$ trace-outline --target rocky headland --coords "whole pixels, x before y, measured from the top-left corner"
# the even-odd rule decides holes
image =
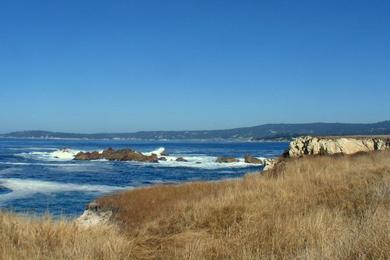
[[[306,155],[328,155],[343,154],[347,155],[354,154],[359,152],[382,151],[390,148],[390,137],[320,137],[305,136],[294,139],[289,145],[289,148],[284,155],[287,157],[300,157]]]

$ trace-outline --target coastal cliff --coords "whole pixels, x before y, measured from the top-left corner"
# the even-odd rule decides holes
[[[388,149],[390,149],[390,137],[320,137],[304,136],[295,139],[290,143],[289,148],[285,153],[286,157],[300,157],[306,155],[317,155],[352,154],[360,152],[381,151]]]

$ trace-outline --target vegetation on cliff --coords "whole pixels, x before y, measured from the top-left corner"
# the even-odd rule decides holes
[[[262,174],[248,174],[244,179],[212,183],[195,183],[172,186],[158,186],[124,192],[99,199],[97,203],[103,208],[113,210],[112,222],[117,226],[108,229],[103,226],[92,227],[86,230],[78,227],[71,223],[46,220],[33,220],[5,214],[0,214],[0,259],[40,258],[139,259],[151,258],[164,259],[287,259],[295,258],[314,259],[386,259],[390,254],[390,151],[384,151],[346,156],[319,156],[283,160],[272,169]]]

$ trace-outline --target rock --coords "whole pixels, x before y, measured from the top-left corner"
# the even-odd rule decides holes
[[[161,157],[157,159],[160,161],[167,161],[167,158],[165,157]]]
[[[184,157],[180,157],[175,160],[178,162],[187,162],[189,161],[183,158]]]
[[[259,159],[249,155],[247,155],[244,157],[245,163],[258,164],[262,164],[264,163],[263,160]]]
[[[217,163],[230,163],[239,162],[239,160],[235,158],[231,157],[218,157],[216,160]]]
[[[388,139],[372,137],[317,137],[305,136],[294,139],[290,144],[288,149],[285,154],[288,157],[300,157],[306,155],[315,155],[352,154],[360,152],[378,151],[388,149],[390,148],[390,142]]]
[[[109,224],[110,219],[113,213],[111,210],[105,210],[100,207],[96,202],[91,202],[87,207],[83,214],[75,220],[75,224],[83,228],[87,228],[99,225],[105,225]]]
[[[74,159],[77,160],[96,160],[104,158],[101,156],[103,155],[98,152],[94,151],[95,152],[80,152],[76,154]]]
[[[112,161],[131,161],[150,162],[154,162],[154,163],[158,162],[158,159],[156,155],[145,155],[139,152],[129,149],[123,149],[115,150],[111,148],[109,148],[100,153],[96,151],[92,152],[80,152],[76,155],[74,159],[77,160],[87,160],[106,159]]]
[[[115,152],[113,148],[110,147],[108,148],[102,152],[103,157],[106,158],[107,158],[113,155]]]
[[[266,171],[271,169],[276,165],[277,161],[276,159],[271,159],[267,158],[268,159],[265,159],[263,164],[264,164],[263,172],[264,171]]]

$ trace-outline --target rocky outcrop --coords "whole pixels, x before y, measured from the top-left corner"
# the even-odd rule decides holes
[[[244,159],[245,163],[256,164],[264,164],[263,160],[252,156],[250,155],[245,155]]]
[[[104,209],[99,206],[96,202],[91,202],[86,208],[83,214],[75,220],[76,225],[81,226],[79,227],[87,228],[99,225],[108,225],[110,221],[110,219],[113,213],[112,210]]]
[[[239,162],[239,160],[233,157],[218,157],[216,160],[217,163],[230,163]]]
[[[103,157],[101,153],[95,151],[93,152],[80,152],[76,154],[74,159],[77,160],[94,160],[103,159]]]
[[[278,161],[279,160],[275,159],[266,158],[263,162],[264,167],[263,170],[264,171],[270,170],[270,169],[274,168],[274,167]]]
[[[182,157],[179,157],[175,160],[178,162],[188,162],[188,160],[187,160]]]
[[[288,149],[285,154],[288,157],[300,157],[306,155],[322,155],[345,154],[352,154],[360,152],[379,151],[383,150],[390,149],[390,138],[368,137],[317,137],[305,136],[294,139],[290,144]]]
[[[92,152],[80,152],[76,154],[74,160],[93,160],[104,159],[112,161],[130,161],[151,162],[158,162],[158,158],[157,154],[145,155],[139,152],[129,149],[123,149],[115,150],[111,148],[109,148],[100,153],[96,151]]]

